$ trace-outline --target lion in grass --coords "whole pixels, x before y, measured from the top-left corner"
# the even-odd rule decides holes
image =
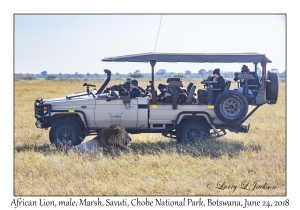
[[[110,125],[108,128],[103,129],[99,132],[95,138],[79,145],[75,146],[74,150],[77,152],[81,152],[91,154],[95,154],[100,153],[104,151],[111,151],[119,153],[119,151],[122,151],[127,150],[131,140],[131,138],[126,131],[124,125],[119,123],[118,123]]]

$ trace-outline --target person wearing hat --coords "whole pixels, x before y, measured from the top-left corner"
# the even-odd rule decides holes
[[[225,86],[225,82],[224,78],[220,75],[220,70],[221,69],[217,68],[213,71],[213,76],[212,81],[216,81],[219,83],[213,83],[213,89],[221,89],[221,93],[223,91]],[[220,91],[215,91],[217,90],[213,91],[218,94],[219,92]]]
[[[141,94],[141,92],[139,88],[138,87],[138,81],[134,79],[134,80],[131,81],[130,86],[130,98],[132,98],[139,97]]]
[[[168,89],[167,85],[159,84],[158,86],[158,90],[159,89],[161,93],[157,96],[157,101],[160,102],[164,102],[164,99],[169,96],[171,96],[171,94],[169,90]]]
[[[107,87],[104,91],[104,93],[110,93],[110,91],[120,91],[118,90],[125,88],[123,89],[129,90],[130,84],[132,80],[132,79],[133,78],[129,77],[125,79],[127,80],[122,84],[117,85],[113,85],[109,87]]]
[[[118,91],[123,88],[127,90],[131,89],[130,88],[130,84],[132,80],[132,78],[131,77],[127,77],[124,83],[123,84],[115,85],[108,87],[104,90],[104,93],[110,93],[110,91]],[[145,90],[141,87],[137,87],[143,92],[145,92]]]
[[[216,98],[219,94],[219,93],[223,91],[225,87],[225,81],[223,77],[223,76],[220,75],[220,70],[221,69],[217,68],[213,71],[213,76],[208,76],[207,80],[216,81],[218,82],[212,84],[213,88],[213,89],[217,89],[219,90],[213,90],[213,97]],[[198,93],[197,91],[199,102],[200,104],[207,103],[207,90],[198,90]]]
[[[132,79],[133,78],[129,77],[127,78],[125,83],[131,83]]]
[[[254,80],[248,80],[248,85],[257,85],[259,89],[259,87],[260,83],[257,75],[256,74],[252,75],[254,76]],[[243,65],[241,69],[241,74],[250,74],[250,71],[248,67],[249,66]],[[240,81],[240,86],[237,90],[242,93],[243,93],[243,86],[245,85],[245,81],[243,80]],[[248,90],[248,94],[253,94],[253,90],[251,90],[251,88],[253,89],[253,86],[250,86]]]
[[[127,77],[125,82],[124,83],[123,85],[122,83],[122,88],[126,89],[127,90],[131,89],[130,88],[130,84],[132,80],[132,78],[131,77]]]

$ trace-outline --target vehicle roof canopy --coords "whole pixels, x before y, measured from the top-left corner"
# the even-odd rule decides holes
[[[258,63],[263,61],[264,54],[256,53],[144,53],[140,54],[136,54],[103,58],[102,61],[117,62],[147,62],[151,61],[160,62],[190,62],[205,63],[205,62],[214,63]],[[266,63],[270,63],[272,62],[269,58],[265,58]]]

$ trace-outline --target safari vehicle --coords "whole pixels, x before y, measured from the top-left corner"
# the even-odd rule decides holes
[[[251,125],[242,125],[259,107],[265,104],[276,104],[278,95],[278,77],[277,73],[266,71],[266,64],[272,62],[264,54],[254,53],[223,54],[193,53],[147,53],[112,57],[107,57],[101,60],[107,62],[150,62],[152,77],[144,97],[131,98],[125,88],[117,92],[113,91],[109,94],[103,92],[111,79],[111,71],[106,69],[107,78],[98,90],[89,90],[96,85],[84,84],[87,89],[83,92],[75,93],[61,98],[45,99],[40,98],[35,101],[34,106],[37,127],[44,129],[51,127],[49,134],[50,142],[56,145],[79,145],[86,136],[94,134],[107,127],[114,122],[120,122],[124,124],[127,132],[132,134],[145,133],[160,133],[167,137],[176,138],[178,142],[192,142],[201,140],[205,137],[213,135],[218,137],[226,134],[226,130],[237,133],[242,132],[247,133]],[[215,63],[253,63],[256,69],[249,74],[235,74],[235,81],[244,80],[243,94],[230,88],[231,82],[227,81],[224,89],[215,99],[212,93],[213,89],[212,85],[213,81],[203,81],[198,84],[189,84],[187,88],[183,88],[181,78],[168,78],[167,82],[171,95],[167,103],[157,102],[157,92],[155,88],[154,69],[156,62],[185,62],[202,63],[206,62]],[[261,81],[255,85],[253,94],[248,94],[248,89],[253,87],[248,86],[248,81],[253,79],[257,72],[257,64],[262,65],[262,74]],[[208,99],[206,104],[198,104],[197,99],[196,89],[202,89],[203,85],[207,86]],[[180,91],[184,91],[186,98]]]

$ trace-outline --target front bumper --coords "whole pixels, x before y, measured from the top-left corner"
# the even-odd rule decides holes
[[[37,120],[35,124],[37,128],[48,128],[48,126],[43,122],[39,120]]]
[[[44,102],[42,98],[38,98],[34,103],[34,114],[36,119],[37,119],[35,124],[37,128],[42,128],[47,129],[49,126],[49,121],[50,120],[46,119],[50,117],[51,107],[52,109],[51,104],[44,104]]]

